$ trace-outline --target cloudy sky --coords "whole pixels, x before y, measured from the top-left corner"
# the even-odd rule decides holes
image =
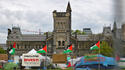
[[[53,19],[52,14],[53,10],[62,11],[62,12],[66,10],[66,7],[69,0],[0,0],[0,43],[4,43],[6,42],[7,34],[7,30],[8,28],[12,28],[12,26],[17,26],[21,27],[22,31],[24,33],[29,33],[25,31],[23,31],[24,30],[37,31],[41,30],[42,32],[51,31],[53,30]],[[114,3],[113,0],[70,0],[72,11],[72,29],[74,30],[78,29],[81,30],[84,28],[89,27],[91,28],[93,33],[98,33],[102,32],[103,26],[110,26],[110,24],[112,25],[114,20],[113,13],[113,7]]]

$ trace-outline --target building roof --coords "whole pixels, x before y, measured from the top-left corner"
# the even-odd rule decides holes
[[[22,35],[22,41],[45,41],[46,39],[46,35],[33,34],[28,35],[24,34],[26,35]]]
[[[78,42],[79,41],[89,41],[90,40],[90,36],[88,35],[77,35]],[[74,36],[75,38],[75,35],[71,35]]]
[[[77,37],[78,41],[90,41],[90,36],[88,35],[78,35]]]
[[[46,35],[34,34],[24,34],[19,37],[20,38],[15,39],[11,38],[6,41],[45,41],[46,39]]]

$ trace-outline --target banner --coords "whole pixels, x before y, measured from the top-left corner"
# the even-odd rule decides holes
[[[22,66],[40,66],[40,55],[36,54],[35,55],[29,54],[23,54],[22,59]]]
[[[67,55],[65,54],[53,54],[52,57],[52,62],[58,64],[66,64],[67,62]]]
[[[6,60],[7,62],[8,58],[8,55],[6,54],[0,54],[0,60]]]
[[[85,56],[84,57],[84,61],[86,62],[90,62],[94,61],[98,62],[101,61],[105,61],[105,58],[95,54],[90,54]]]

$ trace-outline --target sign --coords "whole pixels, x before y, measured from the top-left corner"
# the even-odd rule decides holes
[[[125,58],[120,58],[120,61],[118,62],[118,66],[122,68],[125,68]]]
[[[100,61],[105,61],[105,58],[103,57],[98,57],[100,56],[93,54],[88,55],[84,56],[85,59],[83,60],[86,62],[95,61],[99,62]]]
[[[8,60],[8,55],[6,54],[0,54],[0,60]]]
[[[38,54],[33,54],[35,55],[29,54],[23,54],[22,59],[22,66],[40,66],[40,55]]]
[[[119,67],[124,68],[125,68],[125,62],[119,62],[118,65]]]
[[[52,58],[53,63],[60,64],[64,64],[62,63],[66,64],[67,62],[67,55],[65,54],[54,54],[53,53]]]

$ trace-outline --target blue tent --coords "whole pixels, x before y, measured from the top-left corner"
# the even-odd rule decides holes
[[[98,68],[99,63],[100,65],[100,67],[103,68],[113,68],[116,64],[116,62],[114,58],[110,57],[108,57],[98,54],[97,56],[98,60],[96,61],[86,61],[84,55],[80,60],[80,61],[76,63],[75,68],[84,67],[97,68]]]

